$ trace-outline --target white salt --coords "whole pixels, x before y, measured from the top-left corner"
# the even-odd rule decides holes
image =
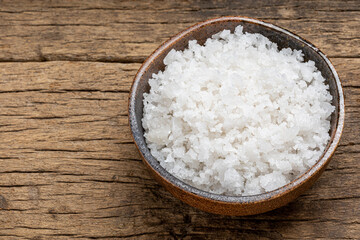
[[[259,34],[243,33],[242,27],[238,25],[233,35],[228,29],[213,35],[202,47],[194,40],[189,42],[188,48],[183,51],[171,50],[164,60],[165,70],[153,75],[149,82],[151,88],[149,93],[144,95],[144,113],[142,121],[148,146],[152,154],[164,168],[176,177],[197,188],[214,193],[229,195],[252,195],[274,190],[288,183],[311,167],[319,159],[329,140],[330,116],[334,109],[331,103],[332,98],[321,74],[313,61],[303,62],[303,52],[287,48],[279,51],[276,43]]]

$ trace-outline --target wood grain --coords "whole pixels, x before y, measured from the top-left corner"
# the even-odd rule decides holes
[[[167,239],[360,239],[360,165],[358,161],[360,154],[360,32],[360,1],[235,1],[171,1],[87,1],[82,3],[70,1],[0,1],[0,239]],[[188,26],[205,19],[225,15],[241,15],[260,18],[289,29],[308,39],[327,54],[334,64],[342,80],[346,98],[346,123],[341,143],[325,173],[313,187],[297,200],[282,208],[265,214],[247,217],[227,217],[205,213],[192,208],[175,199],[153,180],[146,170],[132,141],[127,121],[127,98],[133,77],[144,59],[163,41]]]

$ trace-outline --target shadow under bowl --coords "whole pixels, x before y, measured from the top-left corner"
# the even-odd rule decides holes
[[[190,27],[176,35],[164,43],[147,58],[135,76],[129,98],[129,121],[132,134],[136,145],[146,165],[157,181],[163,185],[173,196],[192,206],[208,212],[226,215],[249,215],[258,214],[278,208],[288,203],[296,198],[316,181],[328,164],[340,140],[344,123],[344,97],[339,77],[330,61],[320,50],[310,43],[294,34],[277,26],[254,19],[243,17],[222,17],[201,22]],[[261,34],[278,44],[279,49],[288,48],[302,50],[304,54],[304,61],[312,60],[323,75],[329,85],[335,109],[331,117],[330,141],[319,160],[310,169],[290,183],[273,191],[251,196],[229,196],[214,194],[201,190],[189,185],[167,172],[151,154],[144,139],[144,130],[141,122],[143,115],[143,94],[150,89],[148,82],[152,75],[165,68],[163,60],[171,49],[180,50],[187,48],[189,40],[197,40],[201,45],[214,34],[225,29],[233,31],[237,25],[242,25],[245,32]]]

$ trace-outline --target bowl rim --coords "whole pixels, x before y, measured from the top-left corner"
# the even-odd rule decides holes
[[[129,95],[128,108],[128,119],[132,137],[137,148],[145,164],[163,180],[169,184],[197,197],[204,198],[213,201],[234,204],[257,203],[263,202],[275,198],[279,198],[300,187],[311,178],[316,175],[327,166],[339,143],[344,126],[345,116],[345,107],[343,90],[340,79],[331,61],[316,47],[311,43],[299,36],[285,29],[270,23],[265,22],[254,18],[239,16],[224,16],[210,19],[197,23],[191,26],[171,37],[160,45],[156,50],[151,53],[143,63],[137,72],[133,80]],[[280,32],[298,40],[312,49],[323,59],[330,69],[335,79],[337,91],[339,96],[338,103],[338,120],[336,124],[336,131],[330,139],[330,143],[323,153],[318,161],[310,168],[305,172],[289,183],[281,187],[271,191],[255,195],[237,196],[231,196],[212,193],[199,189],[184,182],[168,172],[159,163],[152,155],[146,156],[141,147],[145,147],[150,154],[150,152],[145,142],[145,146],[141,146],[136,135],[138,125],[136,121],[135,110],[135,93],[142,75],[145,73],[151,64],[163,51],[168,49],[180,39],[195,30],[219,22],[228,22],[226,21],[246,22],[263,26],[275,31]],[[153,158],[150,162],[147,157]],[[157,165],[154,164],[154,159],[157,163]]]

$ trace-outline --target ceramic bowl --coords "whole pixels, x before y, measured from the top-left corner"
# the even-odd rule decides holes
[[[309,42],[290,32],[274,25],[250,18],[242,17],[222,17],[201,22],[190,27],[171,38],[164,43],[147,58],[135,76],[129,98],[129,122],[134,141],[142,157],[145,164],[158,182],[162,184],[172,195],[190,205],[197,208],[208,212],[226,215],[249,215],[262,213],[283,206],[296,198],[316,181],[328,164],[340,140],[344,123],[344,98],[340,81],[334,67],[326,56],[317,48]],[[187,47],[189,40],[196,39],[199,44],[203,44],[207,38],[220,31],[226,29],[233,31],[237,25],[242,25],[245,32],[262,34],[277,44],[280,49],[289,47],[293,49],[303,50],[305,61],[312,60],[325,78],[330,87],[330,92],[333,97],[333,104],[336,108],[331,117],[331,127],[330,134],[331,138],[323,154],[313,167],[290,183],[273,191],[251,196],[228,196],[215,194],[200,190],[185,183],[167,172],[151,154],[144,139],[141,121],[143,114],[143,94],[149,91],[148,81],[152,74],[164,69],[163,59],[171,49],[182,50]]]

